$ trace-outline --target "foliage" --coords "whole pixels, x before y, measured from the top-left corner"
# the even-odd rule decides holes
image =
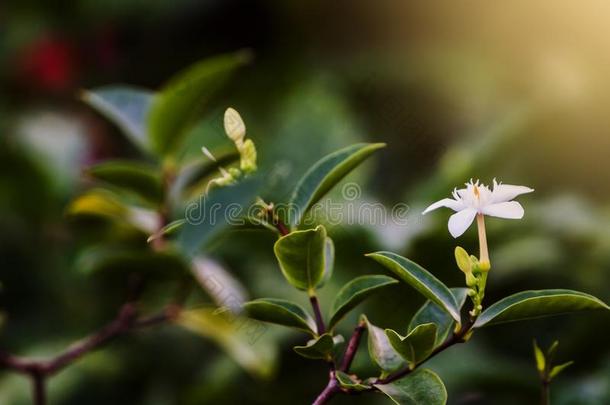
[[[72,222],[105,226],[117,231],[96,240],[80,259],[87,274],[120,273],[128,284],[129,296],[114,322],[85,342],[93,343],[75,346],[47,362],[25,361],[6,356],[4,366],[31,376],[36,385],[111,337],[160,322],[169,322],[213,342],[254,378],[269,379],[274,377],[276,344],[257,339],[262,322],[283,326],[304,333],[306,337],[292,351],[308,360],[321,360],[328,366],[328,385],[314,401],[319,405],[340,394],[380,392],[397,404],[445,404],[448,392],[438,373],[419,367],[449,347],[470,340],[481,327],[586,310],[610,310],[607,304],[590,294],[566,289],[530,290],[515,293],[484,307],[485,290],[490,264],[459,247],[454,250],[457,267],[463,274],[466,286],[450,287],[441,280],[442,271],[430,271],[410,259],[389,251],[358,251],[356,247],[345,253],[350,256],[366,255],[393,276],[366,274],[339,284],[327,317],[323,314],[322,289],[344,276],[335,270],[335,247],[333,229],[325,224],[307,224],[304,220],[318,202],[386,144],[380,143],[358,143],[328,154],[310,167],[294,188],[288,201],[264,201],[271,180],[259,165],[254,139],[245,139],[246,127],[239,113],[231,107],[224,112],[224,129],[233,150],[225,160],[214,157],[222,152],[203,149],[209,161],[200,155],[196,170],[180,155],[206,104],[239,66],[249,59],[242,52],[201,61],[174,77],[157,93],[131,87],[106,87],[82,92],[81,99],[117,126],[141,153],[137,158],[108,161],[91,166],[85,173],[94,184],[70,203],[65,211]],[[231,273],[210,265],[214,245],[231,231],[249,229],[267,232],[276,239],[272,249],[281,275],[290,286],[308,295],[311,311],[295,300],[276,297],[246,300],[245,288]],[[393,303],[391,291],[401,288],[419,293],[425,302],[410,319],[407,311],[396,311],[402,326],[394,330],[371,323],[368,316],[355,311],[360,304],[377,295],[385,306]],[[150,279],[164,291],[177,289],[157,316],[144,313],[139,303]],[[570,364],[551,366],[556,344],[544,353],[535,345],[537,369],[546,384]],[[360,345],[362,334],[366,334],[370,368],[353,372],[352,363]],[[255,248],[230,249],[242,259],[255,261],[258,253]],[[358,318],[353,334],[346,340],[338,329]],[[203,184],[205,192],[192,199],[187,189],[194,184]],[[224,298],[212,281],[224,279],[221,288],[231,287],[232,295]],[[188,298],[194,287],[198,287],[195,298]],[[290,209],[281,213],[277,208],[283,204]],[[243,209],[234,214],[235,206]]]

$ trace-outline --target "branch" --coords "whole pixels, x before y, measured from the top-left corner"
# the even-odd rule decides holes
[[[359,346],[361,337],[363,332],[365,328],[365,323],[361,321],[354,330],[354,331],[348,343],[341,365],[340,370],[346,372],[348,372],[354,357],[356,353]]]
[[[86,354],[100,347],[114,338],[137,328],[147,327],[166,322],[176,317],[180,309],[174,305],[169,305],[160,313],[147,317],[137,318],[135,304],[131,302],[123,305],[116,318],[97,332],[68,346],[65,350],[49,360],[35,360],[17,356],[4,352],[0,352],[0,367],[13,370],[13,371],[34,376],[46,377],[59,371]]]
[[[321,311],[317,297],[315,295],[311,295],[310,300],[313,311],[314,312],[318,335],[321,335],[325,333],[326,329]]]
[[[0,351],[0,368],[5,368],[29,376],[32,380],[34,404],[39,405],[46,405],[46,379],[75,361],[113,339],[134,329],[152,326],[166,322],[176,318],[181,310],[180,304],[169,304],[160,313],[145,317],[138,318],[135,299],[139,293],[141,283],[137,282],[135,288],[130,291],[130,300],[121,307],[115,319],[94,334],[74,343],[62,352],[49,360],[35,360]]]
[[[322,405],[329,401],[332,397],[341,391],[334,375],[334,371],[332,369],[329,374],[329,381],[327,385],[324,390],[320,393],[313,403],[313,405]]]

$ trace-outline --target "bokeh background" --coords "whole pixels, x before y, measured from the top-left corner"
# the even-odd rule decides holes
[[[48,356],[111,319],[124,298],[127,272],[85,272],[81,260],[98,229],[76,224],[65,216],[68,202],[89,186],[81,174],[88,165],[109,158],[138,156],[119,130],[78,99],[78,90],[119,83],[157,89],[173,74],[201,58],[248,48],[254,57],[211,102],[196,139],[222,136],[221,113],[229,105],[240,110],[256,143],[263,170],[272,170],[277,184],[266,198],[282,202],[306,168],[326,153],[358,141],[384,141],[389,146],[346,180],[360,184],[362,202],[405,203],[410,207],[407,225],[341,224],[330,227],[337,254],[334,279],[320,294],[325,310],[341,284],[354,276],[384,271],[362,255],[377,249],[393,250],[422,264],[452,287],[464,284],[452,261],[454,242],[446,230],[447,211],[421,217],[422,208],[472,177],[530,186],[537,191],[520,199],[527,211],[523,221],[490,220],[488,232],[493,267],[489,282],[487,303],[519,290],[558,287],[582,290],[610,301],[610,4],[604,1],[402,2],[388,0],[323,2],[154,0],[7,1],[0,7],[0,301],[4,320],[0,337],[2,347],[20,354]],[[168,404],[241,403],[264,404],[307,403],[325,386],[326,365],[301,359],[291,350],[304,336],[271,326],[259,343],[267,355],[246,371],[213,342],[176,326],[165,326],[124,337],[59,374],[49,382],[52,404]],[[532,354],[532,338],[545,346],[560,339],[559,360],[576,360],[552,388],[553,404],[610,404],[610,321],[605,314],[585,313],[482,330],[469,344],[454,348],[430,362],[447,384],[450,404],[498,404],[535,403],[539,394]],[[287,288],[272,255],[273,234],[229,232],[206,250],[240,280],[250,297],[276,296],[304,302],[304,296]],[[378,325],[403,329],[423,299],[411,288],[398,286],[359,309]],[[0,372],[0,403],[29,404],[30,389],[27,379],[4,371]],[[389,403],[380,395],[336,398],[336,403]],[[363,349],[356,358],[355,370],[365,375],[374,372]],[[456,242],[473,252],[477,249],[474,227]],[[151,302],[165,294],[163,280],[154,285]],[[340,328],[347,337],[356,319],[358,310]],[[341,203],[340,191],[332,198]]]

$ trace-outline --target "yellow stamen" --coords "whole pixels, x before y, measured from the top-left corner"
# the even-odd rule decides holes
[[[477,199],[479,199],[480,195],[480,193],[479,189],[477,185],[474,185],[474,194]]]

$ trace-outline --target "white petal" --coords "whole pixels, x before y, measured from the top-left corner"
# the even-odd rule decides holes
[[[532,192],[535,190],[528,187],[522,186],[503,184],[494,184],[494,188],[492,194],[492,201],[495,203],[505,202],[513,199],[519,195]]]
[[[446,198],[441,200],[434,203],[425,209],[423,213],[421,214],[425,214],[433,210],[437,209],[441,207],[445,207],[453,209],[454,211],[458,211],[462,209],[463,205],[461,201],[453,200],[455,199]]]
[[[514,201],[504,202],[493,204],[487,206],[482,209],[483,214],[496,217],[510,219],[521,219],[524,215],[524,209],[518,202]]]
[[[461,236],[468,228],[472,223],[477,213],[476,209],[471,208],[467,208],[454,214],[449,218],[448,227],[449,231],[454,238]]]

